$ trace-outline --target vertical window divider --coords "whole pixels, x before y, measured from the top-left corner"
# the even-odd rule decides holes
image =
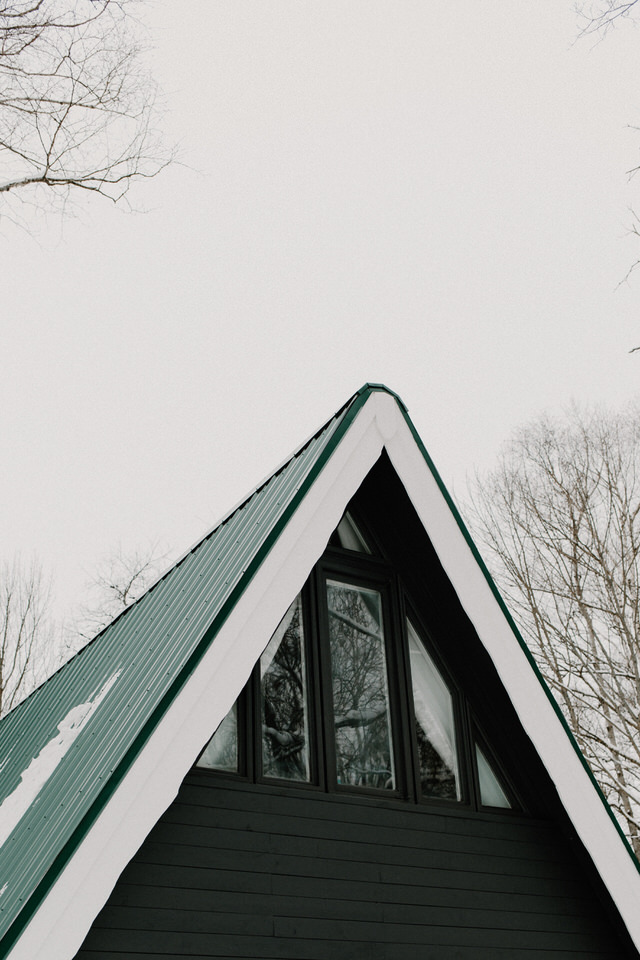
[[[328,792],[335,793],[337,789],[336,768],[336,754],[335,739],[332,721],[333,713],[333,695],[331,681],[331,670],[330,653],[328,641],[329,629],[328,605],[326,601],[326,585],[328,577],[324,564],[315,569],[312,580],[315,603],[315,622],[317,626],[316,641],[318,675],[316,685],[318,700],[319,727],[324,748],[322,756],[325,787]]]
[[[309,743],[309,757],[312,784],[326,791],[327,782],[325,752],[326,754],[326,740],[323,729],[322,708],[322,666],[320,662],[318,612],[318,578],[317,567],[301,591],[304,634],[306,649],[306,659],[308,703]]]
[[[400,690],[401,730],[403,741],[403,755],[408,799],[413,802],[417,802],[420,796],[418,750],[415,728],[415,712],[412,688],[408,647],[407,624],[408,611],[405,592],[399,576],[394,574],[394,587],[397,600],[397,655],[401,683]]]
[[[248,736],[245,742],[247,759],[251,766],[250,779],[256,783],[262,776],[262,763],[261,759],[262,745],[262,735],[260,711],[260,660],[259,658],[253,669],[246,691],[246,698],[248,702],[247,719],[247,726]]]
[[[402,635],[399,629],[399,615],[395,601],[397,582],[396,575],[387,575],[386,582],[380,583],[378,588],[381,595],[385,641],[384,646],[387,674],[391,727],[390,731],[394,757],[395,792],[405,799],[410,796],[405,729],[404,707],[402,694],[403,676],[402,662],[399,653]]]
[[[475,810],[479,810],[479,787],[475,759],[473,755],[474,749],[473,726],[470,707],[466,698],[460,698],[458,707],[460,738],[460,746],[462,763],[463,793],[466,802]]]
[[[417,788],[413,745],[410,688],[410,680],[408,666],[404,603],[404,595],[398,575],[394,572],[390,578],[389,601],[389,615],[391,622],[390,642],[387,646],[387,657],[393,660],[393,666],[390,672],[394,680],[391,692],[392,723],[396,755],[398,759],[396,776],[398,787],[402,796],[415,803],[417,796]]]

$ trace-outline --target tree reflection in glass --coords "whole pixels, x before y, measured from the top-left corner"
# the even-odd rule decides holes
[[[264,776],[282,779],[306,781],[310,780],[306,679],[301,600],[299,596],[288,610],[261,657],[260,665],[262,741],[262,770]]]
[[[337,783],[350,786],[384,789],[395,789],[395,781],[381,598],[377,591],[330,581],[327,585],[337,776]]]

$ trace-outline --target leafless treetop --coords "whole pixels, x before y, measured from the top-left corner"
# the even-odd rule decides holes
[[[40,203],[65,200],[72,189],[96,192],[116,201],[123,197],[134,180],[155,175],[169,159],[153,129],[156,89],[142,62],[143,32],[135,16],[136,0],[0,0],[0,193],[33,197],[37,190]]]

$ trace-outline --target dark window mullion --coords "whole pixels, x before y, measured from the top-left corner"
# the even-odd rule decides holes
[[[309,733],[309,755],[311,771],[311,784],[326,790],[327,784],[325,755],[326,751],[326,738],[324,734],[322,712],[323,697],[322,692],[322,666],[320,661],[318,620],[317,585],[319,580],[315,569],[301,592],[306,653]]]
[[[390,703],[391,731],[395,761],[396,789],[402,797],[415,801],[415,790],[407,692],[408,688],[407,683],[408,677],[404,655],[405,635],[401,597],[397,575],[393,576],[383,593],[383,615],[385,619],[385,646]]]
[[[401,754],[404,764],[404,774],[407,796],[409,800],[415,803],[420,796],[420,779],[417,740],[415,730],[415,721],[408,648],[407,627],[407,612],[404,593],[397,574],[394,578],[394,593],[396,601],[394,605],[395,620],[394,627],[396,631],[395,655],[398,666],[399,719],[398,734],[402,741]]]
[[[317,631],[315,636],[318,671],[317,681],[318,699],[318,708],[316,714],[324,748],[320,757],[326,789],[331,792],[335,792],[337,788],[335,739],[333,724],[333,699],[330,650],[329,645],[329,624],[328,605],[326,595],[326,576],[324,570],[316,568],[313,577],[315,604],[315,620]]]
[[[479,792],[475,760],[473,756],[474,747],[473,742],[472,725],[470,708],[465,698],[459,695],[457,699],[457,714],[460,761],[461,784],[464,801],[474,809],[479,810]]]
[[[260,708],[260,664],[259,659],[253,670],[246,689],[246,697],[247,703],[246,720],[247,736],[245,740],[247,761],[249,769],[249,778],[256,783],[262,776],[262,738]]]

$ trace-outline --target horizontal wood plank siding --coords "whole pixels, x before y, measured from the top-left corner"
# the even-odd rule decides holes
[[[623,946],[568,844],[552,824],[522,816],[480,814],[458,808],[413,806],[383,799],[328,795],[309,790],[250,785],[196,772],[185,781],[179,795],[126,870],[79,952],[78,960],[237,958],[247,960],[431,960],[621,960],[636,955]]]

